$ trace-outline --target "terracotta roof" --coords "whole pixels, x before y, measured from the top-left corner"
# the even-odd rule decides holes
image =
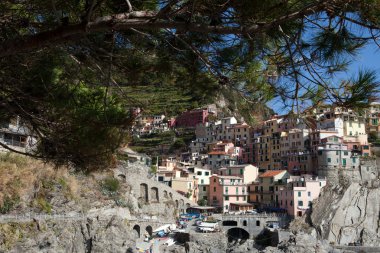
[[[238,125],[234,125],[235,128],[243,128],[248,127],[249,129],[249,125],[245,124],[242,124]]]
[[[211,155],[226,155],[226,153],[221,151],[213,151],[207,154]]]
[[[261,178],[266,177],[273,177],[282,173],[286,171],[287,170],[270,170],[272,171],[268,171],[258,176]]]

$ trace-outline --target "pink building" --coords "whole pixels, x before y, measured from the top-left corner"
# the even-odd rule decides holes
[[[248,194],[246,185],[243,183],[243,179],[239,177],[233,176],[220,176],[215,174],[210,177],[209,200],[209,205],[222,208],[223,212],[228,212],[231,210],[230,203],[239,204],[247,203],[247,198]]]
[[[288,214],[292,216],[302,216],[310,207],[310,205],[314,199],[318,198],[321,190],[326,184],[326,179],[310,176],[312,175],[304,175],[300,176],[292,176],[288,179],[286,184],[277,186],[275,192],[276,196],[276,200],[280,208],[286,209]]]
[[[208,114],[208,110],[207,108],[203,108],[201,109],[196,109],[184,112],[176,118],[175,123],[174,122],[175,127],[193,127],[195,128],[197,124],[204,124],[207,120]]]

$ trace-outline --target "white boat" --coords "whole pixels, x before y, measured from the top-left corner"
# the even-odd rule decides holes
[[[207,227],[199,227],[199,230],[202,232],[214,232],[216,229],[215,228]]]
[[[201,222],[199,225],[199,227],[210,228],[216,228],[218,225],[218,223],[205,222]]]
[[[176,224],[167,224],[165,225],[164,225],[154,230],[153,233],[157,233],[161,231],[165,231],[163,232],[168,233],[176,229]]]

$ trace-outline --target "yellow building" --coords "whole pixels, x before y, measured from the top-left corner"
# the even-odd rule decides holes
[[[198,199],[198,180],[194,174],[185,172],[181,170],[176,170],[171,181],[171,187],[179,193],[182,194],[187,197],[194,202],[197,203]]]
[[[275,193],[275,189],[276,185],[286,183],[286,179],[291,175],[285,170],[275,170],[271,171],[268,171],[258,176],[258,180],[248,184],[248,192],[249,194],[248,201],[261,207],[272,207],[276,206],[277,202]]]

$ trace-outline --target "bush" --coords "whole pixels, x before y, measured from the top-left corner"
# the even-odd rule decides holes
[[[105,191],[113,193],[111,192],[114,192],[115,193],[119,191],[120,187],[120,183],[118,179],[111,177],[107,177],[109,178],[104,179],[102,183],[102,189]]]
[[[0,207],[0,212],[1,214],[5,214],[13,210],[15,206],[19,203],[20,199],[18,196],[16,196],[12,198],[8,196],[5,196],[3,203]]]
[[[41,209],[42,210],[47,213],[50,214],[52,210],[52,207],[50,203],[46,201],[46,199],[42,197],[39,197],[37,200],[37,202],[39,206]]]
[[[198,200],[197,204],[200,206],[206,206],[207,204],[207,200],[203,199],[199,199],[201,200]]]

